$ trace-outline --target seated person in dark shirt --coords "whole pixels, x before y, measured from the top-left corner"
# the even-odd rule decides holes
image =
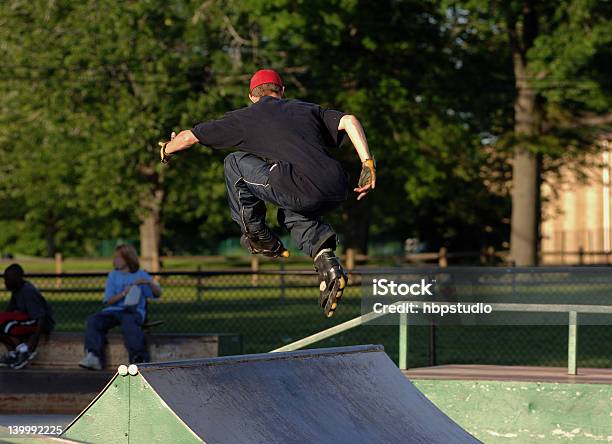
[[[254,254],[276,257],[288,255],[280,240],[266,225],[266,201],[278,207],[277,217],[279,224],[290,232],[294,241],[301,250],[313,258],[315,270],[319,273],[319,302],[328,318],[333,315],[348,278],[334,252],[336,245],[336,235],[331,226],[322,220],[321,216],[337,207],[347,199],[349,188],[348,176],[338,161],[331,156],[330,152],[341,145],[347,135],[353,144],[362,163],[362,171],[356,191],[358,201],[375,187],[375,167],[362,126],[355,116],[307,102],[284,99],[284,87],[280,76],[274,70],[259,70],[250,81],[249,98],[254,105],[229,112],[221,119],[201,123],[178,134],[171,133],[171,142],[160,142],[162,162],[167,163],[170,156],[197,143],[217,149],[234,147],[238,149],[225,158],[225,178],[232,218],[240,227],[243,234],[241,244]]]
[[[11,292],[11,297],[6,311],[0,313],[0,340],[7,348],[7,353],[0,358],[0,367],[10,367],[16,369],[21,369],[31,361],[36,355],[36,349],[41,334],[48,333],[53,329],[54,323],[51,307],[34,285],[24,279],[24,271],[20,265],[12,264],[5,270],[3,275],[6,289]]]

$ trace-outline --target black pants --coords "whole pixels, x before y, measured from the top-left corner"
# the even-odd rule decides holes
[[[243,233],[261,229],[265,224],[266,209],[265,202],[269,202],[278,207],[277,219],[280,225],[290,231],[292,238],[300,250],[312,257],[316,254],[323,245],[335,247],[336,234],[330,225],[322,221],[321,215],[339,206],[342,202],[323,202],[314,205],[309,204],[307,208],[288,190],[275,189],[269,182],[270,173],[275,165],[249,153],[239,152],[233,152],[225,158],[224,168],[230,208],[232,219],[239,224]]]
[[[87,317],[85,337],[85,350],[93,353],[103,360],[106,358],[103,353],[106,340],[106,335],[108,330],[116,326],[120,326],[125,345],[128,351],[130,363],[137,362],[148,362],[150,359],[145,344],[145,337],[141,327],[142,322],[139,314],[125,311],[119,311],[103,310]]]

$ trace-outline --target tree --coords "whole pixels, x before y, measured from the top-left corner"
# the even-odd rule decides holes
[[[162,167],[157,159],[157,141],[171,132],[247,104],[246,87],[251,73],[264,66],[279,69],[288,86],[288,95],[351,112],[362,120],[381,170],[377,191],[360,203],[351,198],[338,216],[331,216],[347,246],[365,252],[370,236],[421,237],[433,248],[442,245],[471,249],[503,241],[509,209],[505,186],[493,190],[494,174],[505,180],[507,166],[496,162],[507,155],[514,159],[513,251],[517,264],[531,264],[535,256],[539,179],[567,159],[580,159],[593,136],[589,129],[609,122],[609,3],[581,0],[560,2],[464,0],[359,2],[355,0],[276,1],[194,0],[127,2],[96,0],[31,3],[14,0],[0,4],[0,54],[7,62],[0,67],[2,101],[0,127],[0,201],[2,205],[0,249],[18,246],[31,254],[62,252],[82,255],[95,250],[95,242],[109,237],[140,238],[142,255],[155,270],[160,250],[195,249],[188,236],[206,239],[237,235],[237,228],[228,219],[222,169],[223,154],[200,147]],[[358,179],[359,163],[350,147],[334,153]]]
[[[87,140],[85,129],[93,122],[80,108],[85,99],[73,73],[61,67],[65,55],[61,46],[56,47],[53,43],[62,38],[67,32],[59,26],[58,14],[47,14],[36,12],[36,6],[25,2],[5,2],[0,5],[0,39],[3,43],[0,50],[1,57],[7,61],[0,72],[0,92],[4,98],[0,107],[0,155],[2,172],[0,176],[0,199],[3,209],[3,224],[18,242],[26,253],[53,255],[61,242],[69,252],[91,247],[79,241],[93,233],[92,220],[85,215],[75,193],[78,183],[81,151]],[[7,240],[4,249],[9,249],[11,239]]]
[[[23,156],[15,159],[7,149],[2,151],[7,172],[0,181],[4,201],[20,208],[19,217],[41,224],[48,239],[48,254],[54,253],[58,241],[81,234],[94,240],[121,233],[133,238],[133,226],[139,226],[142,256],[153,270],[157,268],[164,210],[187,217],[191,214],[205,214],[221,200],[218,183],[222,184],[222,174],[218,167],[219,155],[210,160],[196,154],[199,163],[178,160],[172,169],[159,166],[157,142],[179,124],[194,124],[193,119],[210,118],[232,105],[223,87],[216,89],[217,71],[226,58],[225,40],[213,18],[202,14],[202,2],[178,1],[170,5],[161,1],[120,3],[102,0],[80,2],[62,1],[40,4],[14,1],[2,4],[3,57],[13,63],[3,66],[2,92],[14,100],[5,103],[1,118],[8,124],[1,129],[0,138]],[[191,199],[192,205],[186,210],[183,204]],[[199,197],[199,205],[193,205],[194,197]],[[37,229],[31,222],[27,229]]]
[[[493,42],[500,42],[500,37],[505,37],[505,44],[510,50],[516,95],[514,100],[513,127],[507,134],[499,133],[501,147],[508,146],[513,149],[511,257],[517,265],[535,265],[537,261],[538,229],[540,214],[539,192],[543,169],[556,166],[555,159],[579,158],[593,146],[584,130],[584,125],[605,123],[605,118],[587,120],[583,116],[601,113],[610,103],[611,97],[607,77],[601,60],[609,57],[610,27],[610,3],[585,0],[571,0],[560,2],[548,2],[533,0],[509,1],[493,1],[473,0],[462,2],[449,2],[445,5],[456,14],[464,15],[464,25],[493,36]],[[568,131],[567,120],[577,122],[573,131]],[[500,54],[508,53],[505,47],[491,48]]]

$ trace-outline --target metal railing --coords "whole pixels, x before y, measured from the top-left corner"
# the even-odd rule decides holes
[[[503,312],[526,312],[549,313],[568,313],[568,353],[567,366],[569,375],[577,375],[577,353],[578,313],[607,314],[612,314],[612,306],[584,305],[574,305],[562,304],[556,305],[534,304],[494,304],[489,304],[494,311]],[[271,351],[271,353],[278,352],[294,351],[308,346],[372,321],[377,318],[389,315],[387,313],[370,312],[335,326]],[[398,367],[402,370],[406,370],[408,366],[408,314],[402,313],[399,318],[399,360]],[[436,301],[437,306],[454,305],[456,302]],[[399,306],[409,301],[398,301],[391,305]],[[418,308],[422,308],[419,302],[410,301]]]
[[[514,298],[526,291],[535,289],[551,293],[562,288],[571,290],[574,300],[579,300],[582,295],[601,292],[601,285],[610,296],[605,299],[612,301],[612,271],[608,268],[547,267],[529,268],[492,268],[457,267],[453,268],[440,268],[396,270],[390,272],[399,276],[420,273],[432,276],[446,275],[458,280],[464,285],[475,288],[490,285],[491,281],[506,280],[508,293]],[[567,327],[567,370],[570,375],[577,375],[579,314],[612,314],[612,305],[604,304],[600,305],[585,303],[537,303],[521,302],[511,303],[487,302],[494,312],[538,313],[566,313],[568,318]],[[273,351],[288,351],[306,347],[371,322],[389,313],[369,312],[274,350]],[[408,369],[408,327],[408,315],[400,313],[399,320],[398,364],[401,369]],[[433,322],[430,326],[434,336],[433,342],[434,358],[429,365],[435,365],[435,327]],[[443,301],[435,300],[436,305],[455,305],[458,301]],[[397,305],[415,301],[396,301],[393,305]],[[416,302],[416,308],[421,309],[420,303]],[[364,275],[382,273],[365,272]]]

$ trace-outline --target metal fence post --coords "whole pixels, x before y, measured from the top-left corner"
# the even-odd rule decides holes
[[[401,313],[399,319],[399,370],[407,370],[408,352],[408,330],[407,313]]]
[[[447,249],[446,247],[440,247],[438,257],[438,266],[442,268],[448,267]]]
[[[577,322],[577,311],[570,311],[569,314],[568,339],[568,375],[577,375],[577,331],[578,327]]]
[[[429,366],[436,366],[437,364],[436,338],[437,334],[436,333],[437,328],[433,320],[430,320],[429,331]]]
[[[352,248],[347,248],[345,254],[346,259],[345,260],[347,270],[352,271],[354,270],[355,266],[355,250]]]
[[[63,274],[63,260],[62,255],[60,252],[56,252],[54,256],[54,260],[55,270],[56,275],[60,275]],[[56,288],[60,288],[62,285],[62,280],[59,276],[56,279]]]
[[[258,282],[258,277],[257,273],[259,272],[259,257],[255,255],[251,255],[251,270],[252,274],[251,281],[252,286],[257,286]]]
[[[202,287],[201,272],[202,270],[201,265],[197,265],[197,270],[196,287],[196,291],[197,301],[200,302],[202,297]]]

